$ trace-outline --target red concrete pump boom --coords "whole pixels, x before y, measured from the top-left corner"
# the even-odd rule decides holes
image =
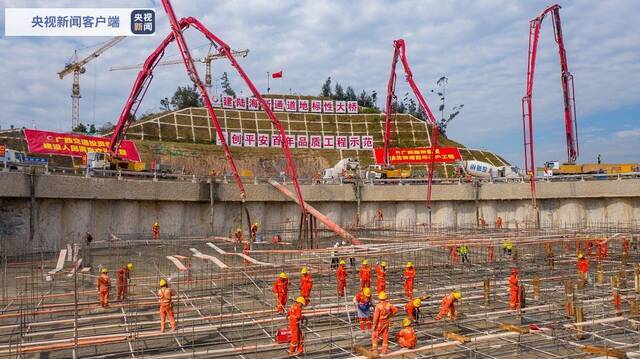
[[[395,91],[396,82],[397,78],[396,73],[396,66],[399,58],[403,66],[405,73],[405,78],[416,97],[420,105],[427,117],[427,121],[432,127],[432,137],[431,146],[433,150],[437,147],[438,135],[439,130],[437,121],[415,82],[412,76],[412,72],[406,54],[406,47],[404,39],[399,39],[393,41],[394,47],[394,53],[391,65],[391,70],[387,88],[387,95],[385,105],[386,116],[384,138],[384,159],[386,168],[390,166],[389,148],[389,144],[391,133],[391,114],[393,107],[393,103],[396,98]],[[427,195],[427,207],[430,208],[433,175],[434,169],[434,163],[432,160],[429,164]]]
[[[183,18],[178,21],[169,0],[161,0],[171,25],[172,31],[146,60],[136,79],[128,99],[116,125],[110,143],[109,150],[111,154],[116,154],[118,147],[128,128],[153,77],[153,70],[164,54],[165,49],[172,41],[176,40],[184,63],[189,76],[199,90],[206,108],[222,145],[226,158],[240,192],[241,200],[245,201],[246,193],[231,153],[224,139],[222,130],[205,87],[200,79],[182,32],[191,25],[199,31],[214,44],[220,53],[226,56],[259,102],[269,118],[280,134],[281,138],[286,138],[286,132],[259,92],[232,54],[231,49],[226,43],[212,33],[201,23],[196,19],[192,17]],[[281,141],[284,154],[290,170],[292,180],[304,219],[307,215],[292,156],[287,141]]]
[[[569,72],[559,12],[560,6],[556,4],[545,8],[539,16],[530,21],[530,28],[527,77],[526,82],[526,94],[522,99],[522,114],[525,163],[525,170],[530,176],[532,199],[534,208],[536,206],[535,185],[534,147],[533,136],[532,97],[537,49],[541,25],[546,15],[550,13],[552,17],[556,43],[558,44],[561,70],[561,81],[563,93],[566,140],[568,163],[575,163],[579,153],[577,125],[575,106],[574,83],[572,74]]]

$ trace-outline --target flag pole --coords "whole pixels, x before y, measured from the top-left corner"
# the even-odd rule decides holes
[[[269,85],[270,78],[269,80],[270,76],[270,74],[271,73],[267,72],[267,93],[271,92],[270,91],[270,83]]]

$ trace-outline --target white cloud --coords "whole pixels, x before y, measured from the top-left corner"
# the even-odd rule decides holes
[[[640,137],[640,128],[636,128],[636,129],[625,130],[614,132],[614,136],[618,138],[631,138]]]
[[[240,62],[259,89],[266,90],[266,72],[284,69],[285,77],[270,84],[275,91],[317,94],[326,76],[359,90],[377,90],[380,106],[385,95],[393,39],[405,36],[414,77],[433,108],[437,107],[436,100],[429,92],[442,74],[449,77],[448,104],[465,103],[464,112],[449,126],[448,135],[464,144],[498,150],[510,161],[521,163],[521,98],[524,94],[529,22],[547,4],[542,2],[520,2],[497,0],[479,2],[422,0],[408,1],[272,1],[260,0],[211,2],[173,0],[177,17],[194,16],[235,49],[250,48],[250,55]],[[590,114],[640,104],[635,88],[640,81],[640,32],[635,31],[640,1],[591,1],[565,1],[561,13],[570,69],[575,77],[578,117],[581,128],[589,128],[592,124],[580,120]],[[0,42],[0,75],[5,91],[0,92],[0,105],[3,109],[0,125],[36,126],[56,130],[69,129],[71,77],[59,80],[56,74],[75,49],[96,45],[107,38],[46,38],[34,39],[1,37]],[[153,6],[158,10],[158,36],[128,38],[89,64],[81,80],[81,116],[83,121],[102,123],[116,120],[129,93],[137,71],[108,72],[110,66],[141,63],[168,32],[168,24],[159,1],[95,0],[90,6],[126,7]],[[549,18],[543,23],[534,92],[534,116],[536,127],[549,126],[560,131],[564,129],[557,48],[553,38],[552,25]],[[140,111],[157,110],[160,98],[171,95],[177,86],[189,83],[182,65],[158,68]],[[4,7],[46,6],[50,7],[79,6],[77,1],[28,1],[6,0],[0,2]],[[247,89],[225,60],[213,64],[215,78],[227,70],[237,92],[249,93]],[[206,40],[191,28],[185,34],[195,57],[203,56],[208,48]],[[561,158],[565,152],[560,134],[558,142],[540,149],[557,151],[548,157]],[[178,52],[172,43],[164,58],[177,59]],[[399,71],[398,94],[409,91]],[[537,131],[537,142],[543,143],[547,134]]]

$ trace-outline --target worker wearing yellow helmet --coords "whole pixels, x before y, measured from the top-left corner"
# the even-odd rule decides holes
[[[288,291],[289,281],[285,272],[281,272],[276,279],[273,285],[273,292],[276,298],[276,308],[279,313],[284,313],[287,300],[288,296]]]
[[[172,332],[176,330],[176,325],[174,313],[173,308],[173,298],[176,294],[175,290],[169,288],[168,283],[166,279],[162,278],[159,282],[160,287],[158,291],[159,304],[160,326],[160,331],[163,332],[165,331],[166,319],[168,316]]]
[[[462,295],[460,291],[456,290],[443,297],[441,309],[436,318],[436,320],[441,320],[446,313],[450,320],[456,320],[455,306],[455,302],[462,299]]]
[[[102,268],[100,274],[97,279],[97,290],[99,294],[99,298],[100,304],[103,308],[109,307],[109,298],[111,283],[111,281],[108,275],[108,268]]]
[[[415,322],[419,321],[420,313],[420,309],[422,302],[420,298],[416,298],[409,300],[405,305],[405,311],[407,315],[411,321]]]
[[[287,313],[287,317],[289,322],[290,338],[289,355],[294,356],[304,352],[304,337],[302,333],[302,323],[304,319],[302,312],[302,307],[306,304],[306,300],[301,296],[296,299],[296,300],[291,306]]]
[[[339,262],[339,265],[336,271],[337,287],[338,297],[344,297],[345,293],[346,284],[347,276],[346,267],[346,261],[341,259]]]
[[[378,264],[377,264],[375,268],[376,276],[376,292],[379,293],[385,290],[386,288],[386,272],[387,262],[383,261]]]
[[[371,269],[370,267],[367,259],[364,259],[361,264],[362,264],[359,270],[360,286],[361,289],[365,288],[369,288],[371,285]]]
[[[371,330],[371,310],[372,306],[371,297],[371,290],[369,287],[365,287],[353,297],[353,302],[356,309],[356,313],[360,324],[360,331],[364,332],[366,327],[367,330]]]
[[[313,285],[313,280],[311,274],[305,265],[301,270],[300,291],[301,295],[305,300],[305,305],[309,305],[310,301],[310,295]]]
[[[243,240],[243,233],[241,228],[237,228],[234,233],[235,240],[239,243],[241,243]]]
[[[408,298],[413,298],[414,282],[416,275],[416,271],[411,261],[410,261],[408,262],[407,262],[405,270],[403,274],[405,279],[403,287],[404,288],[405,296]]]
[[[385,354],[388,352],[388,341],[390,322],[391,317],[397,314],[398,310],[394,305],[389,302],[386,292],[380,290],[378,297],[380,301],[376,306],[374,312],[373,321],[372,344],[372,351],[377,355],[378,343],[378,339],[382,336],[382,353]]]
[[[155,240],[159,240],[160,238],[160,226],[158,222],[156,221],[152,226],[152,238]]]
[[[259,229],[259,225],[258,222],[254,222],[250,229],[251,241],[254,242],[255,242],[257,237],[257,233]]]
[[[128,263],[118,269],[117,274],[117,301],[124,301],[126,298],[129,290],[130,280],[131,271],[133,270],[133,263]]]
[[[398,344],[401,348],[414,349],[417,343],[415,329],[411,326],[412,322],[410,319],[406,318],[402,322],[402,328],[396,335],[396,339]]]

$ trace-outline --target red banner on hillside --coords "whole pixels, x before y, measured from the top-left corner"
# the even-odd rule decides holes
[[[25,129],[24,131],[28,147],[29,153],[36,153],[80,157],[86,156],[87,152],[104,153],[108,153],[109,139],[101,137],[82,135],[78,134],[58,133],[54,132]],[[125,160],[136,162],[140,161],[140,157],[134,143],[129,140],[122,140],[118,152],[118,156]]]
[[[431,162],[453,162],[462,160],[459,150],[454,147],[436,147],[435,150],[429,147],[417,147],[415,148],[390,148],[389,150],[390,164],[423,164]],[[384,164],[384,148],[375,148],[374,150],[375,162],[378,164]]]

